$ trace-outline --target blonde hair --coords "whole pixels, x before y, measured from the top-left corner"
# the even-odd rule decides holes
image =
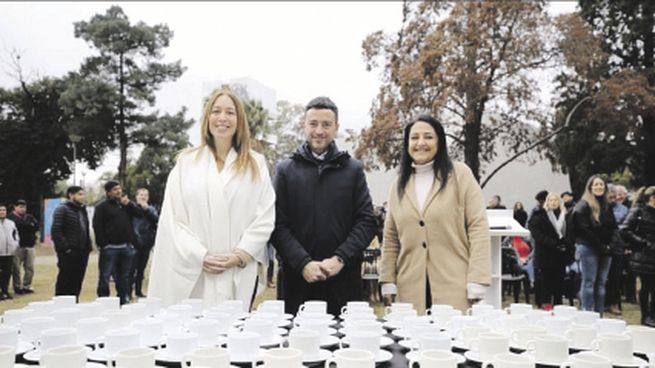
[[[544,201],[543,207],[547,212],[550,208],[548,204],[551,198],[555,198],[557,199],[559,204],[559,208],[562,214],[566,214],[566,209],[561,199],[559,194],[554,192],[549,192],[547,196]]]
[[[209,119],[214,104],[217,99],[222,96],[226,96],[230,98],[235,105],[237,117],[237,122],[236,131],[232,139],[231,146],[236,151],[237,155],[235,162],[236,173],[241,173],[249,169],[252,175],[254,181],[259,175],[257,164],[253,156],[250,151],[251,147],[250,132],[244,107],[239,98],[231,91],[225,88],[221,88],[214,91],[208,99],[204,107],[201,122],[201,142],[199,146],[195,148],[199,153],[203,147],[208,147],[212,152],[216,160],[220,160],[217,154],[214,140],[209,128]]]
[[[591,189],[593,182],[597,179],[601,180],[605,186],[605,190],[603,196],[604,200],[603,206],[607,206],[609,202],[608,193],[609,193],[607,183],[600,175],[596,174],[590,177],[587,182],[585,187],[585,191],[583,194],[582,199],[588,203],[591,210],[592,218],[594,220],[598,223],[600,221],[601,205],[596,198],[596,196],[592,193]]]

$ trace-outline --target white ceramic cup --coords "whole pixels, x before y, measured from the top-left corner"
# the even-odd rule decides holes
[[[68,327],[72,326],[81,318],[81,314],[82,310],[80,308],[72,307],[66,308],[61,308],[53,310],[49,315],[55,319],[55,327]]]
[[[349,348],[347,349],[342,349],[335,351],[333,357],[326,360],[324,367],[326,368],[330,368],[333,363],[338,368],[375,368],[375,355],[367,350]]]
[[[307,328],[298,327],[290,330],[288,338],[289,347],[298,349],[302,351],[303,359],[309,361],[319,356],[321,337],[318,331]]]
[[[345,334],[348,335],[352,331],[367,331],[379,333],[381,335],[386,333],[382,326],[382,323],[374,320],[354,320],[356,321],[351,321],[345,329]]]
[[[92,301],[94,302],[80,303],[75,306],[81,310],[80,319],[87,318],[100,317],[105,310],[106,310],[104,306],[100,303],[96,301]]]
[[[201,318],[192,320],[187,324],[189,331],[194,333],[198,335],[198,344],[201,346],[215,346],[217,343],[218,334],[217,332],[219,328],[217,320]]]
[[[127,304],[122,307],[122,310],[128,312],[131,316],[131,321],[145,318],[149,315],[148,306],[142,303],[133,303],[131,304]]]
[[[114,358],[109,360],[107,365],[110,367],[127,368],[155,368],[155,350],[147,347],[137,347],[128,349],[118,352]]]
[[[565,337],[557,335],[548,334],[535,336],[533,340],[529,341],[526,345],[527,350],[533,353],[537,362],[544,362],[560,364],[565,361],[566,361],[569,355],[569,342]]]
[[[573,315],[577,310],[578,309],[574,306],[564,305],[555,305],[552,311],[554,316],[560,317],[571,318],[573,317]]]
[[[143,346],[161,346],[164,333],[164,324],[162,320],[156,318],[149,317],[145,318],[139,319],[132,323],[132,327],[140,331],[140,344]]]
[[[36,343],[36,342],[40,336],[41,331],[55,327],[55,322],[54,318],[50,317],[32,317],[25,319],[21,322],[19,339],[26,342],[32,343]]]
[[[387,321],[396,322],[401,322],[408,318],[419,316],[418,315],[417,311],[413,309],[399,309],[393,310],[394,309],[389,309],[384,311],[389,313],[384,316]],[[389,308],[391,307],[386,307]]]
[[[16,345],[4,345],[0,344],[0,367],[7,368],[13,368],[16,357],[15,355],[16,349]]]
[[[595,321],[593,325],[597,330],[599,334],[604,333],[611,333],[620,334],[625,332],[627,324],[624,320],[604,318],[600,318]]]
[[[481,360],[488,360],[497,354],[509,352],[509,338],[507,335],[491,332],[485,332],[478,334],[477,338],[471,340],[469,344],[472,351],[477,351]]]
[[[183,358],[182,367],[197,367],[220,368],[226,368],[230,367],[230,355],[227,349],[215,347],[199,348],[195,350]]]
[[[19,330],[18,327],[11,325],[7,326],[0,326],[0,346],[12,346],[17,347],[18,343],[18,334]]]
[[[275,335],[275,331],[276,325],[273,321],[267,320],[254,320],[250,319],[246,320],[243,326],[243,331],[246,331],[258,333],[261,336],[262,342],[268,342],[272,341]]]
[[[62,346],[51,349],[43,353],[40,357],[40,367],[45,368],[83,368],[86,366],[87,354],[87,347],[80,345],[68,345],[66,346]]]
[[[474,304],[469,308],[467,309],[466,314],[469,315],[473,315],[480,316],[484,315],[484,312],[487,311],[494,310],[494,306],[489,304],[485,304],[477,303],[479,304]]]
[[[204,313],[203,319],[208,320],[210,319],[218,321],[217,334],[224,335],[228,333],[229,329],[233,322],[232,316],[230,313],[220,312],[209,310]]]
[[[101,305],[104,310],[119,310],[120,308],[120,298],[118,297],[114,297],[109,296],[105,297],[98,297],[95,301]]]
[[[480,314],[482,318],[482,323],[490,327],[494,327],[494,321],[495,321],[505,316],[507,316],[507,314],[504,310],[498,309],[487,309],[482,311]]]
[[[465,326],[457,332],[455,340],[460,342],[464,347],[468,348],[472,340],[477,338],[479,334],[487,332],[491,332],[490,328],[486,326],[480,325],[469,325]]]
[[[366,320],[376,321],[377,320],[377,316],[373,313],[369,311],[352,311],[350,312],[344,316],[344,324],[347,325],[353,322],[353,321]]]
[[[571,347],[577,348],[590,349],[592,343],[597,337],[597,329],[593,327],[588,325],[572,324],[569,328],[564,335],[569,341]]]
[[[233,305],[220,304],[220,305],[212,307],[206,311],[204,315],[207,316],[211,313],[226,313],[230,315],[231,319],[230,324],[231,324],[242,316],[242,311],[238,310],[238,307]]]
[[[465,326],[470,325],[481,325],[481,320],[479,316],[474,316],[454,315],[445,325],[445,329],[450,332],[453,337],[455,337],[460,329],[461,329]]]
[[[34,316],[37,317],[48,316],[56,307],[55,302],[51,301],[36,301],[28,303],[28,308],[34,311]]]
[[[302,351],[298,349],[292,348],[274,348],[264,351],[263,358],[264,364],[266,368],[291,368],[302,367]]]
[[[285,302],[282,300],[264,300],[260,305],[258,309],[260,308],[264,308],[268,311],[276,311],[277,314],[282,315],[284,314],[285,308]]]
[[[413,349],[420,351],[429,350],[446,350],[450,351],[452,347],[452,342],[451,338],[447,335],[443,333],[439,332],[433,332],[429,333],[423,333],[415,336],[411,339],[416,341],[416,344],[412,345]]]
[[[527,313],[533,309],[533,308],[531,304],[521,303],[511,303],[509,307],[504,309],[510,314],[513,315],[524,315],[529,314]]]
[[[460,310],[454,309],[447,310],[443,309],[439,309],[435,310],[431,309],[430,311],[430,315],[434,323],[441,327],[443,326],[445,328],[448,323],[453,317],[458,316],[462,316],[462,312]]]
[[[179,303],[179,304],[170,305],[170,306],[166,308],[166,312],[178,315],[178,321],[183,325],[190,321],[194,317],[193,306],[187,304],[183,304]]]
[[[328,327],[329,321],[322,319],[298,319],[294,321],[294,326],[298,327],[311,329],[317,331],[319,334],[321,339],[325,339],[328,335]]]
[[[77,330],[77,334],[79,343],[89,345],[93,345],[97,343],[100,338],[109,328],[109,319],[102,317],[90,317],[79,319],[74,325]]]
[[[369,303],[368,302],[360,301],[349,301],[346,305],[342,307],[340,312],[345,315],[351,312],[359,310],[362,311],[368,311],[370,307]]]
[[[456,368],[458,359],[457,355],[449,351],[445,350],[424,350],[419,352],[418,358],[415,360],[410,360],[409,367],[414,367],[416,363],[420,368]]]
[[[414,310],[414,307],[412,303],[402,302],[394,302],[389,306],[385,307],[384,312],[385,316],[395,312],[403,311],[407,311]]]
[[[571,318],[559,317],[555,316],[555,317],[548,318],[543,320],[543,324],[546,328],[550,334],[560,335],[563,336],[565,332],[569,329],[569,326],[573,323]]]
[[[614,365],[628,365],[633,363],[633,338],[627,334],[599,334],[598,339],[592,342],[592,350],[597,352],[609,358]]]
[[[634,351],[644,353],[655,353],[655,329],[647,326],[637,325],[630,325],[626,327],[625,334],[629,335],[633,337],[633,347]]]
[[[600,315],[598,312],[590,311],[577,311],[573,313],[572,319],[576,324],[590,325],[594,324],[600,317]]]
[[[106,331],[104,335],[104,350],[108,356],[112,356],[116,354],[120,351],[140,346],[140,331],[132,328],[125,328],[121,329],[111,329]]]
[[[591,352],[579,352],[581,353],[574,354],[569,357],[569,361],[562,364],[560,368],[612,368],[612,362],[608,358],[598,354]]]
[[[348,337],[349,343],[349,347],[353,349],[357,349],[366,350],[372,353],[376,358],[380,350],[380,346],[381,334],[369,331],[350,331]],[[341,339],[339,343],[341,350],[343,347]]]
[[[2,317],[2,322],[3,326],[14,326],[19,327],[22,321],[22,320],[36,316],[33,310],[25,308],[21,309],[12,309],[5,311]]]
[[[164,334],[168,335],[169,334],[173,334],[177,333],[182,332],[182,321],[179,314],[174,313],[168,312],[158,315],[156,318],[161,320],[163,323]]]
[[[52,297],[52,300],[57,308],[63,308],[75,306],[77,303],[77,297],[73,295],[60,295]]]
[[[514,346],[518,347],[523,348],[528,341],[533,340],[535,336],[540,335],[544,335],[548,333],[545,327],[539,326],[531,326],[533,325],[516,328],[510,335],[510,343]]]
[[[40,334],[40,338],[38,344],[40,351],[44,352],[56,347],[68,345],[74,345],[78,344],[77,331],[75,328],[69,327],[64,328],[56,328],[44,330]]]
[[[321,313],[326,314],[327,312],[327,303],[326,301],[316,300],[311,300],[303,303],[299,308],[299,312],[308,312]]]
[[[501,354],[496,354],[493,358],[488,361],[483,362],[481,368],[486,368],[491,365],[495,368],[535,368],[535,360],[532,356],[520,355],[512,353],[503,353]]]
[[[139,304],[145,304],[146,306],[147,315],[150,316],[154,316],[160,313],[162,309],[163,303],[161,299],[160,298],[152,297],[147,297],[145,298],[139,298],[138,303]]]
[[[133,317],[129,310],[123,309],[116,310],[112,309],[110,310],[106,310],[100,315],[108,319],[109,319],[109,324],[113,329],[121,328],[125,328],[130,326],[133,321]]]
[[[511,315],[502,316],[498,318],[491,323],[495,331],[507,334],[509,334],[513,331],[521,327],[528,325],[527,320],[525,314],[516,313]]]
[[[181,357],[193,351],[198,348],[198,335],[194,333],[186,333],[178,333],[167,336],[166,349],[169,355],[174,356]]]
[[[525,315],[526,319],[527,320],[529,325],[537,326],[541,326],[544,319],[551,318],[552,316],[552,311],[548,311],[537,309],[533,309],[528,311]]]
[[[261,339],[261,335],[255,332],[241,331],[239,332],[229,333],[227,336],[227,348],[232,359],[236,361],[252,361],[253,357],[257,356],[259,349]]]
[[[203,299],[197,298],[187,298],[189,299],[184,299],[179,303],[184,304],[191,305],[192,307],[192,316],[196,317],[202,315],[203,309]]]
[[[247,310],[242,300],[227,300],[222,303],[222,305],[229,306],[235,309],[239,314],[246,312]]]

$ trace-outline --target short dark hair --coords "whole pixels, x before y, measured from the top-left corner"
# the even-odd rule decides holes
[[[80,186],[71,186],[69,187],[68,187],[66,192],[67,196],[68,197],[69,197],[73,194],[75,194],[79,192],[85,190]]]
[[[23,199],[18,199],[16,202],[16,206],[24,205],[25,207],[27,204],[27,202]]]
[[[573,194],[569,191],[565,191],[561,194],[561,198],[562,198],[566,195],[568,195],[572,197],[573,197]]]
[[[111,181],[106,182],[104,186],[105,192],[107,193],[111,191],[114,187],[122,185],[117,181],[113,180],[109,180]]]
[[[320,96],[311,100],[305,107],[305,112],[311,109],[328,109],[332,111],[335,115],[335,121],[338,122],[338,109],[336,105],[330,98],[324,96]]]
[[[540,202],[544,202],[546,200],[546,196],[547,198],[549,192],[546,190],[541,190],[536,194],[535,199],[536,200]]]

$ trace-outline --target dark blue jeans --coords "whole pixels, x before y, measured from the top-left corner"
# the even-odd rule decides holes
[[[582,281],[580,293],[581,305],[583,310],[596,311],[602,315],[604,311],[604,303],[606,292],[606,284],[611,262],[611,256],[603,256],[597,251],[584,244],[576,244],[577,251],[580,263]]]
[[[105,248],[101,249],[99,259],[99,277],[97,289],[97,297],[110,296],[109,284],[109,280],[112,275],[115,275],[116,292],[121,304],[129,303],[129,289],[128,282],[134,256],[136,251],[131,244],[124,248]]]

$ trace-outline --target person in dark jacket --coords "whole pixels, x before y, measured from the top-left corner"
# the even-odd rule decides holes
[[[526,227],[527,219],[528,215],[523,206],[522,202],[516,202],[513,208],[513,217],[522,227]]]
[[[328,97],[317,97],[306,106],[304,128],[308,140],[290,157],[277,165],[274,183],[276,194],[276,224],[271,240],[279,255],[281,262],[280,272],[278,276],[278,287],[285,301],[286,312],[295,314],[302,303],[308,300],[325,300],[328,304],[328,312],[337,316],[347,301],[362,300],[361,264],[364,250],[371,242],[376,231],[372,205],[362,163],[354,159],[345,151],[339,151],[334,141],[338,128],[338,108]]]
[[[611,262],[610,248],[613,236],[618,229],[608,199],[608,192],[605,180],[600,175],[593,175],[588,180],[585,187],[585,191],[580,201],[576,205],[572,216],[573,230],[572,236],[575,241],[577,255],[580,262],[582,282],[580,293],[582,309],[595,311],[603,315],[607,278]]]
[[[655,186],[651,186],[645,190],[643,196],[646,204],[638,204],[632,207],[626,219],[620,226],[622,235],[626,238],[629,247],[632,251],[630,261],[633,271],[639,276],[641,283],[641,288],[639,292],[639,298],[641,313],[641,323],[655,328]]]
[[[566,238],[566,220],[567,212],[558,194],[552,192],[547,195],[543,208],[535,213],[530,223],[529,229],[535,241],[534,261],[536,276],[540,289],[540,302],[545,310],[550,310],[553,305],[562,304],[563,287],[569,247]]]
[[[121,184],[113,180],[107,182],[104,187],[108,198],[96,207],[93,218],[93,227],[96,239],[96,243],[100,251],[99,262],[99,277],[97,291],[97,297],[109,296],[109,280],[111,275],[116,275],[116,291],[121,304],[129,303],[130,299],[128,283],[133,260],[136,253],[134,245],[134,237],[132,224],[133,218],[142,215],[136,205],[123,195]]]
[[[55,295],[74,295],[79,299],[91,249],[91,244],[89,228],[89,221],[85,205],[85,192],[83,188],[78,186],[72,186],[67,189],[68,201],[61,204],[54,210],[51,234],[58,260],[57,264],[58,272],[55,288]]]
[[[136,192],[136,203],[142,213],[142,216],[138,216],[133,219],[134,236],[134,241],[137,250],[128,281],[129,287],[128,294],[131,295],[133,289],[137,297],[146,297],[142,289],[144,274],[155,240],[157,225],[159,218],[157,210],[148,203],[149,199],[149,191],[145,188],[139,188]]]
[[[27,213],[27,202],[20,198],[16,203],[14,210],[7,216],[15,223],[19,233],[20,239],[19,248],[15,251],[12,276],[13,282],[13,286],[15,294],[29,294],[34,292],[31,286],[34,274],[35,248],[37,238],[36,234],[39,230],[39,225],[37,220],[31,214]],[[21,266],[24,270],[24,274],[21,278]]]

